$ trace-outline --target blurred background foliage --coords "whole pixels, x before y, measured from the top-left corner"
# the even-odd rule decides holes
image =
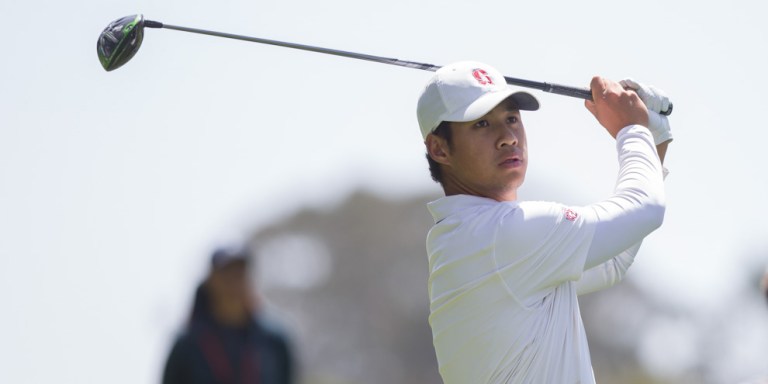
[[[440,383],[428,324],[427,267],[425,236],[433,222],[424,204],[438,197],[428,195],[396,200],[361,191],[336,206],[323,209],[308,209],[254,232],[251,239],[258,262],[255,283],[265,299],[271,312],[283,320],[291,330],[300,360],[302,382],[308,384],[392,384]],[[740,351],[756,350],[742,343],[744,339],[765,340],[766,318],[765,299],[758,290],[762,269],[756,266],[752,279],[744,284],[745,290],[714,318],[701,318],[653,299],[634,284],[631,271],[623,283],[610,289],[581,297],[580,302],[592,353],[594,370],[599,383],[732,383],[740,366],[762,357],[743,355]]]

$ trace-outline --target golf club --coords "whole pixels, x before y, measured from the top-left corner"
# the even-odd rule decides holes
[[[339,56],[435,72],[441,67],[436,65],[402,60],[332,49],[273,40],[191,28],[171,25],[144,19],[143,15],[137,14],[116,20],[109,24],[100,34],[97,44],[97,51],[100,62],[106,71],[112,71],[122,66],[134,56],[140,47],[143,40],[144,28],[160,28],[253,42]],[[509,84],[582,99],[592,100],[591,90],[587,88],[581,88],[514,78],[505,76],[505,80]],[[671,103],[666,111],[662,111],[663,116],[671,114],[673,107]]]

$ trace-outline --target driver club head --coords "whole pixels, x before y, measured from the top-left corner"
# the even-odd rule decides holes
[[[143,15],[139,14],[124,17],[114,21],[105,28],[100,35],[97,42],[97,53],[101,64],[106,71],[111,71],[120,67],[130,60],[136,53],[140,47],[143,39],[144,19]]]

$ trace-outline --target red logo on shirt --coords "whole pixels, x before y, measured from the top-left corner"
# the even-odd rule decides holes
[[[564,211],[566,220],[570,221],[574,221],[578,218],[578,214],[574,211],[571,209],[566,208]]]
[[[486,71],[482,69],[474,69],[472,73],[475,79],[482,85],[494,84],[493,83],[493,81]]]

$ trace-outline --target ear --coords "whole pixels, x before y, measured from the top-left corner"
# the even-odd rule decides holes
[[[435,161],[440,164],[446,165],[450,165],[450,148],[449,148],[446,140],[431,133],[429,133],[425,141],[425,144],[428,155]]]

